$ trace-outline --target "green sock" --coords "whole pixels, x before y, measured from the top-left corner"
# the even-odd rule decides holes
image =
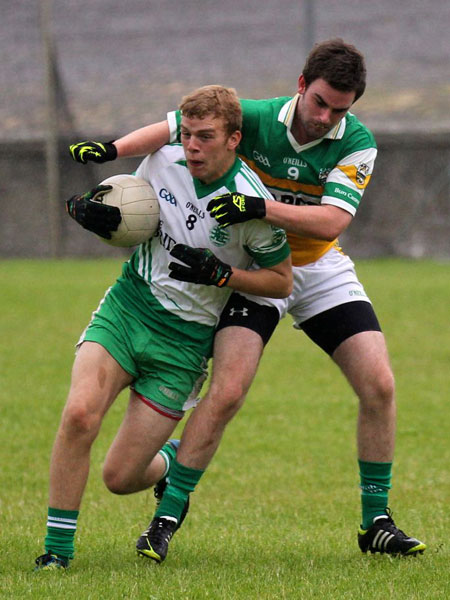
[[[74,539],[79,511],[73,511],[56,509],[49,507],[48,510],[47,533],[45,540],[45,550],[66,559],[72,559],[74,555]]]
[[[388,505],[388,491],[391,487],[391,482],[392,462],[370,462],[358,460],[360,471],[360,478],[362,513],[362,528],[366,529],[371,526],[375,517],[381,515],[386,514],[386,509]]]
[[[160,504],[154,516],[159,517],[167,516],[175,518],[179,521],[186,502],[191,492],[193,492],[197,484],[205,470],[193,469],[185,466],[177,462],[176,457],[172,462],[169,473],[167,486]]]
[[[166,466],[164,473],[162,478],[166,476],[169,471],[171,463],[175,457],[177,452],[179,442],[177,439],[172,441],[177,443],[177,446],[169,441],[165,443],[161,449],[158,453],[162,456],[165,462]]]

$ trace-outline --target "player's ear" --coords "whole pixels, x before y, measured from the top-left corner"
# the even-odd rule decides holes
[[[240,130],[236,130],[229,136],[228,141],[228,148],[231,150],[236,150],[236,149],[240,142],[242,138],[242,134]]]
[[[306,83],[303,74],[300,74],[298,81],[298,90],[297,90],[299,94],[304,94],[304,93],[306,90]]]

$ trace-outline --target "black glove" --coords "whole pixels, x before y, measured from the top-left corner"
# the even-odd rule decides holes
[[[121,215],[119,207],[109,206],[102,203],[104,195],[113,189],[111,185],[100,185],[83,195],[75,195],[66,201],[66,209],[69,215],[83,227],[106,239],[111,239],[111,231],[116,231],[121,221]]]
[[[69,149],[72,159],[80,163],[85,164],[89,161],[92,161],[96,163],[102,163],[114,160],[117,158],[117,150],[112,141],[103,143],[101,142],[89,141],[85,141],[70,145]]]
[[[231,266],[219,260],[210,249],[202,248],[195,248],[182,244],[176,244],[170,253],[175,258],[180,260],[189,266],[187,267],[178,263],[170,262],[169,267],[170,272],[169,276],[176,280],[220,287],[226,286],[232,274],[232,270]]]
[[[234,224],[245,222],[252,219],[260,219],[265,217],[266,213],[265,200],[259,197],[250,196],[238,193],[228,193],[214,198],[207,204],[207,209],[216,220],[221,228]]]

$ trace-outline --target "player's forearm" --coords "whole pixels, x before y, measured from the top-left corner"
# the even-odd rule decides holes
[[[291,264],[289,259],[287,268],[282,270],[275,270],[263,268],[255,271],[249,271],[238,269],[233,267],[233,271],[227,285],[234,290],[258,296],[277,298],[286,298],[292,291],[292,271]]]
[[[168,121],[163,121],[140,128],[114,141],[117,150],[118,158],[137,156],[142,156],[153,153],[161,147],[169,142],[170,136]]]
[[[306,206],[294,206],[285,204],[278,202],[266,201],[266,212],[265,221],[275,226],[285,229],[287,232],[296,234],[301,236],[331,241],[338,237],[347,227],[350,223],[352,219],[352,215],[346,211],[337,207],[330,205]]]

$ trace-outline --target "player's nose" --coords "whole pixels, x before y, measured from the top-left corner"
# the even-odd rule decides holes
[[[320,122],[325,125],[327,125],[331,123],[332,113],[330,108],[324,108],[321,110],[320,117]]]
[[[195,136],[191,136],[189,139],[187,147],[188,150],[192,152],[193,151],[198,151],[199,149],[198,141],[196,140]]]

